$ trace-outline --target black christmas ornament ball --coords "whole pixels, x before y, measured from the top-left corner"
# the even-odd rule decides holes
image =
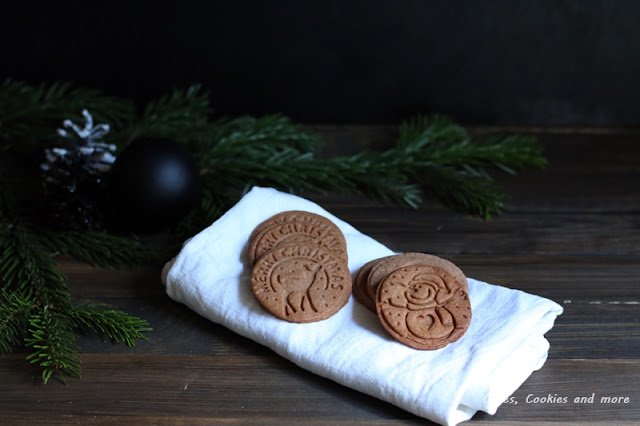
[[[156,138],[145,138],[134,141],[118,155],[112,169],[109,186],[115,214],[116,223],[131,230],[144,232],[157,231],[174,224],[195,206],[200,198],[201,184],[199,169],[193,157],[187,148],[173,140]]]

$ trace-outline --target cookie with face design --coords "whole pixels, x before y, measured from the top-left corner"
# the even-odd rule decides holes
[[[402,267],[416,265],[422,265],[435,266],[443,269],[454,276],[468,293],[468,285],[466,277],[460,269],[456,265],[449,261],[440,257],[424,253],[416,252],[407,252],[382,258],[377,261],[373,266],[367,276],[366,290],[369,294],[369,298],[374,302],[379,287],[383,280],[391,273],[397,269]],[[371,311],[375,311],[375,306]]]
[[[278,318],[295,323],[305,323],[319,321],[329,318],[341,309],[347,302],[352,290],[351,276],[345,261],[331,250],[316,244],[294,244],[279,245],[262,255],[256,262],[252,270],[251,287],[253,293],[263,308]]]
[[[376,298],[376,311],[382,325],[396,340],[413,348],[423,350],[433,350],[441,348],[461,338],[468,329],[472,315],[467,289],[457,276],[438,266],[423,265],[417,264],[396,269],[385,278],[377,289]]]

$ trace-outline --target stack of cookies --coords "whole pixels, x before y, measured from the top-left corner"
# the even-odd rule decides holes
[[[372,260],[364,265],[355,276],[353,290],[354,298],[377,315],[383,327],[397,340],[415,349],[428,350],[439,349],[457,340],[464,335],[471,321],[471,309],[468,294],[469,290],[467,279],[460,269],[452,263],[442,258],[422,253],[405,253]]]
[[[366,263],[357,273],[353,282],[348,268],[346,240],[339,228],[326,217],[304,211],[285,211],[269,218],[255,228],[249,238],[249,258],[252,265],[251,290],[263,308],[278,318],[295,323],[306,323],[324,320],[338,312],[347,302],[353,290],[355,299],[377,315],[384,328],[397,340],[415,349],[428,350],[439,349],[459,339],[467,331],[471,318],[467,279],[460,269],[445,259],[422,253],[406,253],[379,258]]]
[[[352,291],[352,280],[347,264],[347,250],[345,237],[337,226],[325,217],[305,211],[285,211],[269,218],[257,226],[252,233],[249,240],[249,258],[253,266],[251,281],[252,292],[263,307],[276,317],[293,323],[305,323],[319,321],[329,318],[337,312],[347,303]]]

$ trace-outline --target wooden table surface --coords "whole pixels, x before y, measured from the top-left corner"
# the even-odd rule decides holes
[[[640,421],[640,169],[640,132],[611,130],[526,129],[537,133],[551,165],[544,171],[527,171],[514,176],[499,175],[500,185],[511,196],[504,213],[487,222],[448,210],[428,199],[419,210],[383,205],[365,198],[333,195],[309,196],[325,208],[395,250],[429,252],[457,263],[469,277],[543,296],[561,304],[565,310],[547,336],[551,345],[548,361],[512,395],[517,403],[503,404],[494,416],[479,412],[469,424],[629,424]],[[61,269],[67,276],[74,297],[105,301],[149,321],[154,330],[134,347],[115,345],[97,336],[83,336],[78,340],[83,356],[83,379],[41,385],[38,371],[25,360],[25,353],[12,353],[0,359],[0,424],[227,424],[430,424],[398,408],[305,371],[258,344],[211,323],[164,295],[159,270],[152,268],[133,271],[104,271],[61,257]],[[318,126],[328,142],[328,150],[359,149],[367,145],[381,147],[393,141],[393,130],[382,126]],[[568,403],[534,403],[535,397],[568,397]],[[574,398],[594,396],[593,402],[574,403]],[[620,402],[605,402],[602,397],[623,397]]]

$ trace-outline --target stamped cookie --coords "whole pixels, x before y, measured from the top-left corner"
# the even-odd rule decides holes
[[[397,269],[402,267],[414,265],[422,265],[437,266],[446,270],[456,278],[468,293],[468,285],[466,277],[459,268],[452,263],[442,258],[424,253],[414,252],[407,252],[386,258],[381,262],[377,263],[371,270],[367,279],[367,290],[371,299],[375,300],[377,290],[382,281],[392,272]]]
[[[461,338],[468,328],[472,316],[468,293],[455,276],[443,268],[437,266],[413,265],[399,268],[388,275],[379,286],[376,296],[376,311],[383,327],[398,341],[416,349],[425,350],[439,349]]]
[[[418,253],[422,259],[422,263],[431,266],[436,266],[441,268],[445,270],[449,273],[453,275],[456,279],[463,287],[468,294],[469,290],[468,283],[465,273],[453,263],[443,258],[436,256],[423,253]]]
[[[331,221],[323,216],[306,211],[296,210],[292,210],[288,211],[284,211],[276,214],[268,218],[256,226],[252,232],[249,238],[250,241],[254,240],[256,236],[266,229],[272,226],[293,222],[302,222],[315,219],[319,221],[323,221],[326,220],[330,222],[334,225]]]
[[[353,294],[355,299],[370,310],[376,313],[375,302],[368,291],[367,283],[369,275],[374,266],[394,256],[388,256],[374,259],[366,263],[359,269],[354,278],[353,285]]]
[[[287,222],[292,222],[298,220],[300,215],[306,216],[312,213],[305,211],[292,210],[290,211],[284,211],[276,214],[272,216],[265,220],[255,227],[249,239],[252,240],[261,232],[265,229],[269,227],[274,225],[283,224]]]
[[[257,260],[252,270],[251,287],[253,293],[261,305],[274,316],[290,322],[299,323],[315,322],[329,318],[341,309],[347,302],[352,290],[351,276],[345,261],[333,252],[317,244],[294,244],[278,245],[267,252]]]
[[[345,237],[337,226],[331,221],[323,216],[308,212],[298,211],[286,211],[278,214],[261,223],[251,234],[249,245],[249,255],[250,261],[253,265],[264,254],[280,244],[303,243],[323,246],[347,261],[347,251]]]

